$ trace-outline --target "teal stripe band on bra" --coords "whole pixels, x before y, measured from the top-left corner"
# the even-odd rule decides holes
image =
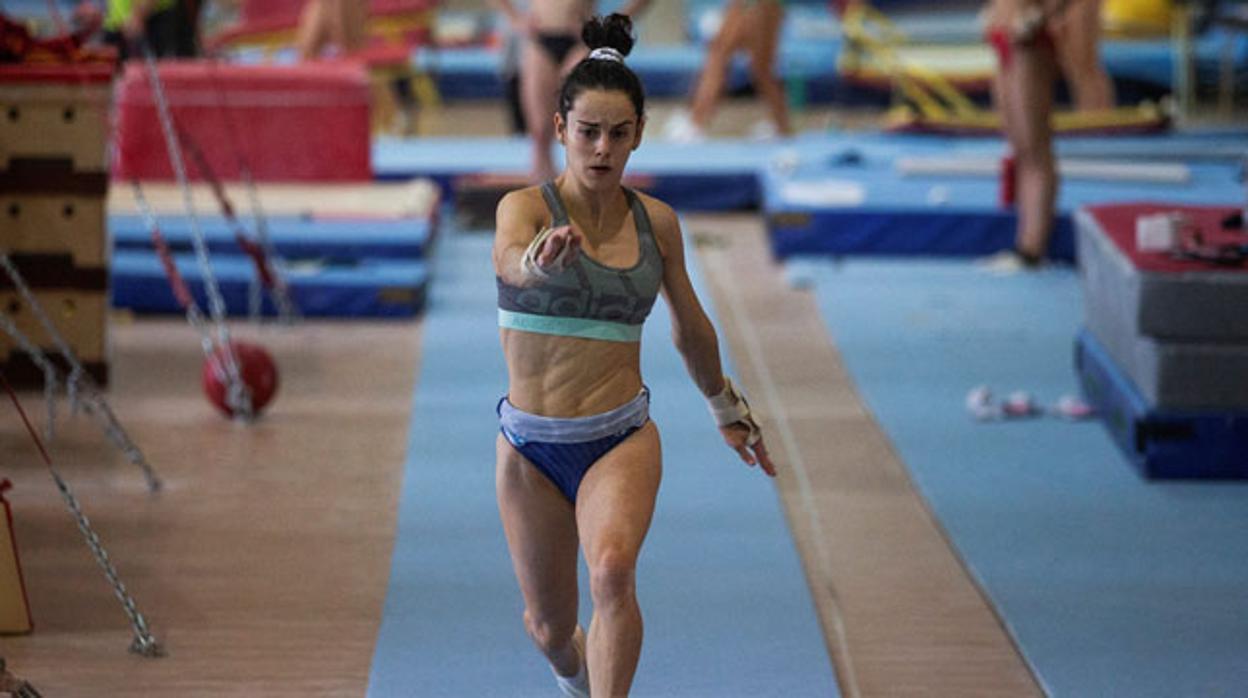
[[[642,334],[642,325],[634,325],[593,319],[539,315],[520,313],[499,309],[499,327],[536,333],[622,342],[639,342]]]

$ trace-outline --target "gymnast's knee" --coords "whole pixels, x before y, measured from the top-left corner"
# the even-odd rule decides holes
[[[552,616],[546,616],[526,609],[524,616],[524,620],[526,631],[540,650],[548,654],[566,647],[571,640],[576,626],[574,618],[571,622],[559,622]]]
[[[599,555],[597,560],[590,562],[590,579],[591,591],[596,609],[601,610],[632,603],[635,598],[635,556],[619,552],[606,552]]]

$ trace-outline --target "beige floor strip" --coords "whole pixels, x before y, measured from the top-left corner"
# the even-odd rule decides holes
[[[704,277],[709,280],[724,345],[729,348],[756,409],[763,415],[771,449],[782,465],[778,486],[802,558],[834,664],[845,696],[1034,696],[1043,694],[994,611],[957,557],[887,440],[854,391],[810,293],[788,288],[779,265],[773,263],[760,220],[755,216],[688,216],[686,234],[693,238]]]
[[[148,496],[139,473],[109,446],[87,418],[63,419],[52,453],[168,656],[150,660],[127,653],[131,637],[127,620],[58,495],[11,406],[0,408],[0,468],[16,485],[10,494],[36,630],[29,636],[0,638],[0,652],[11,670],[48,696],[255,696],[364,695],[387,583],[420,337],[418,323],[306,323],[293,328],[235,329],[235,338],[261,342],[280,365],[282,384],[270,411],[254,426],[235,425],[213,414],[199,387],[200,354],[196,337],[181,320],[113,323],[115,379],[109,402],[166,482],[165,492]],[[23,395],[31,418],[42,419],[40,394]]]
[[[405,182],[384,182],[332,184],[312,183],[263,183],[256,186],[255,193],[264,214],[270,216],[285,216],[385,218],[428,217],[440,196],[435,184],[428,180],[418,179]],[[182,190],[176,184],[157,182],[142,183],[143,196],[155,213],[175,216],[186,216]],[[126,184],[114,184],[109,191],[107,206],[111,214],[136,214],[140,212],[133,187]],[[252,221],[252,192],[239,182],[223,184],[224,191],[240,218],[250,227]],[[194,184],[188,189],[197,214],[203,216],[221,216],[220,205],[208,184]]]

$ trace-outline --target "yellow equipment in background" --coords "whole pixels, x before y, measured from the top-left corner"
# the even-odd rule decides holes
[[[1170,36],[1173,9],[1171,0],[1103,0],[1101,11],[1102,26],[1106,35],[1127,38],[1160,37]]]
[[[995,56],[985,44],[938,46],[914,45],[885,15],[864,2],[853,2],[842,13],[842,31],[846,44],[837,68],[850,80],[892,86],[896,102],[884,116],[884,128],[889,131],[940,133],[973,135],[1000,132],[1000,117],[996,112],[979,106],[967,94],[967,86],[989,85],[996,69]],[[1054,114],[1053,127],[1058,134],[1112,134],[1153,132],[1167,128],[1171,122],[1168,112],[1156,103],[1146,101],[1136,105],[1098,111],[1060,110]],[[947,56],[963,56],[961,61],[939,61],[937,51]]]

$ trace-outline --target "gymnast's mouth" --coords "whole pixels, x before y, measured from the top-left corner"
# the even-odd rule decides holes
[[[599,174],[604,174],[609,173],[612,169],[612,167],[608,165],[592,165],[588,168],[593,172]]]

